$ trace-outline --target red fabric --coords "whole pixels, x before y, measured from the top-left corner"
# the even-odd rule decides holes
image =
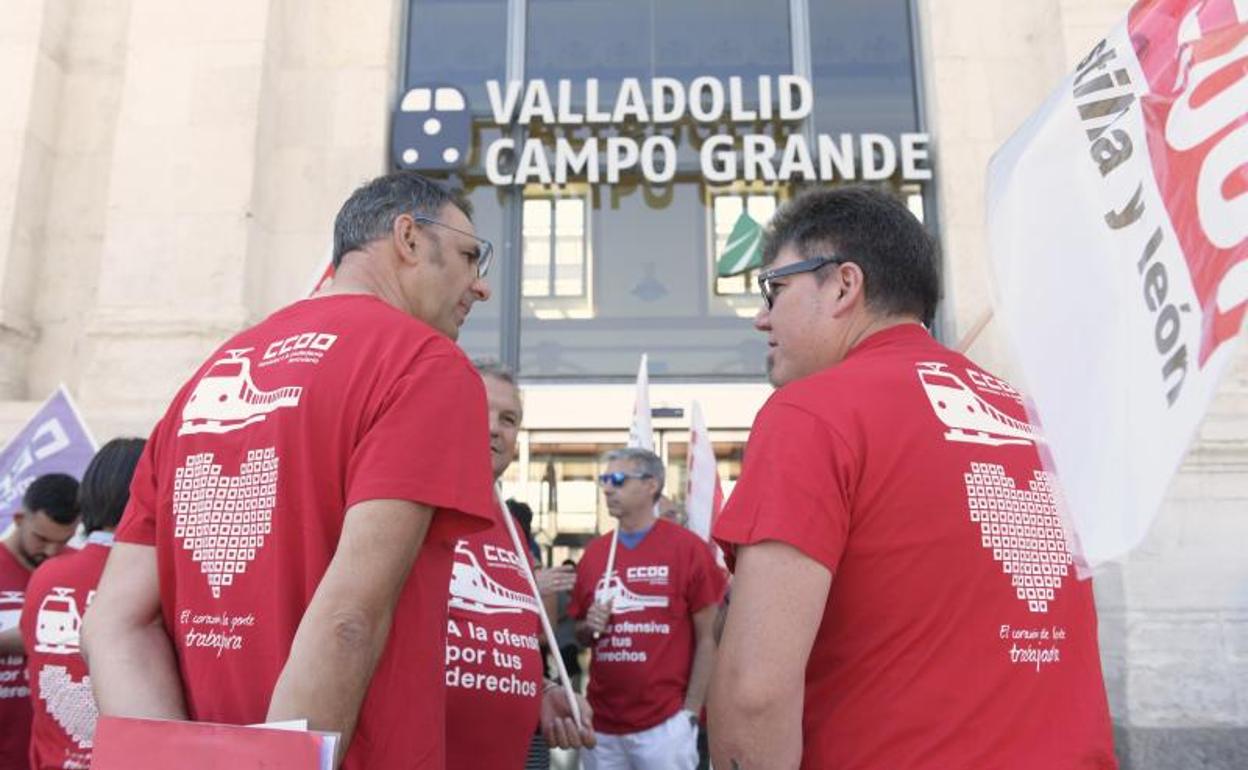
[[[539,715],[543,668],[539,643],[541,631],[537,608],[519,558],[533,562],[527,550],[518,558],[501,517],[491,529],[458,541],[451,578],[446,653],[447,717],[447,770],[473,770],[477,768],[523,768]],[[488,725],[488,740],[483,740],[482,725]]]
[[[90,767],[92,742],[98,712],[93,696],[86,665],[79,652],[79,627],[99,580],[109,553],[109,546],[89,543],[82,550],[49,560],[36,569],[28,587],[26,609],[23,614],[21,628],[27,658],[34,715],[31,732],[30,763],[32,770],[65,770]]]
[[[229,341],[178,394],[140,459],[118,541],[156,545],[165,622],[174,640],[190,714],[194,720],[242,724],[262,721],[299,622],[335,551],[347,507],[371,499],[409,499],[437,509],[424,544],[400,596],[386,649],[376,668],[344,766],[350,770],[385,767],[443,767],[445,695],[442,670],[447,594],[453,544],[459,537],[480,529],[494,517],[484,387],[465,356],[448,338],[371,296],[337,296],[299,301]],[[240,376],[266,394],[239,405],[238,393],[248,391]]]
[[[593,648],[587,697],[594,711],[594,729],[609,734],[626,734],[648,729],[665,721],[683,707],[696,643],[691,615],[722,600],[726,582],[722,572],[717,568],[707,543],[678,525],[659,518],[634,550],[618,544],[614,572],[619,577],[609,625]],[[577,579],[568,608],[569,616],[583,620],[596,595],[606,589],[603,580],[612,540],[610,532],[590,542],[577,568]]]
[[[1017,391],[937,344],[916,324],[879,331],[853,349],[842,363],[777,390],[754,421],[741,476],[714,532],[724,548],[772,540],[791,544],[835,575],[807,668],[803,728],[803,769],[860,768],[1115,768],[1110,723],[1100,665],[1091,582],[1076,581],[1047,485]]]
[[[316,733],[190,722],[104,717],[99,722],[98,745],[92,770],[167,770],[172,767],[181,770],[317,770],[321,765],[320,761],[322,737]]]
[[[0,660],[0,726],[0,770],[27,770],[27,758],[32,718],[25,658],[21,655],[1,655]],[[31,572],[0,542],[0,631],[17,627],[22,611],[24,596]]]

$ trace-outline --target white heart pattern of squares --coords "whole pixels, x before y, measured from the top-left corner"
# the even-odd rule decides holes
[[[970,520],[980,526],[981,545],[992,552],[993,559],[1000,564],[1004,573],[1010,575],[1018,599],[1026,602],[1030,613],[1045,613],[1068,572],[1072,559],[1066,544],[1048,474],[1036,469],[1026,490],[1016,488],[1014,479],[1006,475],[1003,465],[972,462],[970,472],[965,474]]]
[[[214,453],[208,452],[188,456],[184,466],[176,470],[174,494],[175,536],[206,577],[213,596],[219,599],[223,587],[232,585],[236,576],[244,573],[271,532],[279,460],[273,447],[248,451],[237,476],[221,475],[221,465],[213,463]]]
[[[39,686],[40,694],[54,720],[81,749],[91,749],[98,716],[98,709],[93,697],[90,677],[86,676],[80,681],[74,682],[66,666],[46,665],[39,672]]]

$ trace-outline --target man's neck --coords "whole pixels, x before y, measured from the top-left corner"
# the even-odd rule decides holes
[[[864,315],[861,324],[854,327],[847,336],[846,354],[851,351],[872,335],[890,328],[908,324],[921,325],[918,319],[911,316],[890,315],[882,316]]]
[[[619,520],[619,528],[622,532],[626,532],[630,533],[643,531],[649,529],[657,519],[652,510],[649,510],[623,516]]]
[[[34,566],[25,558],[18,547],[17,534],[16,530],[3,540],[3,545],[12,555],[17,562],[27,570],[33,570]]]
[[[393,270],[385,270],[382,261],[386,255],[371,253],[366,248],[346,255],[336,271],[332,281],[328,287],[319,292],[314,296],[355,295],[369,295],[374,296],[405,313],[412,314]]]

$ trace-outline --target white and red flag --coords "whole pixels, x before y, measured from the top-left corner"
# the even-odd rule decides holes
[[[1029,406],[1046,439],[1038,447],[1061,484],[1070,539],[1081,572],[1126,553],[1143,538],[1232,357],[1248,301],[1248,7],[1244,0],[1141,0],[1118,27],[1093,47],[1069,78],[996,154],[989,166],[987,217],[996,292],[996,313],[1010,339],[1032,402]]]
[[[687,474],[686,506],[688,529],[709,542],[712,526],[723,504],[723,494],[714,452],[699,402],[693,401],[691,411]]]

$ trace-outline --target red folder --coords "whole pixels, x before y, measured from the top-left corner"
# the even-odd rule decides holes
[[[207,723],[110,717],[99,718],[94,738],[92,770],[281,770],[319,770],[323,737],[318,733]]]

